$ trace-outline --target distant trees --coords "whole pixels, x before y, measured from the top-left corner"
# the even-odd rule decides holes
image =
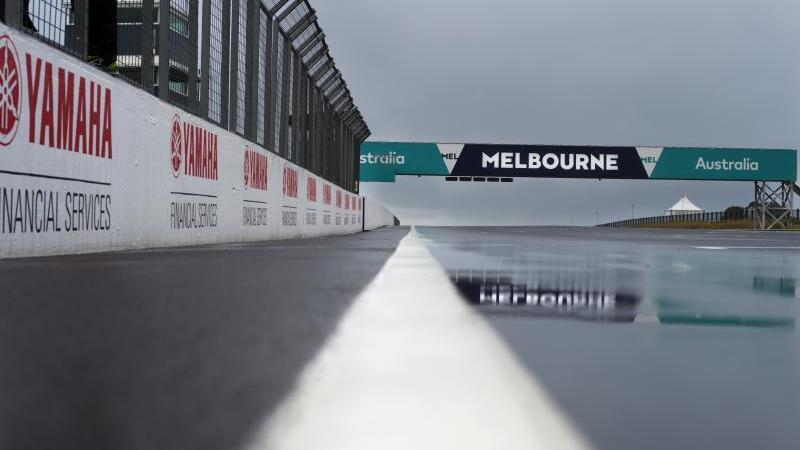
[[[740,220],[746,218],[746,211],[744,207],[738,206],[731,206],[726,208],[723,215],[724,220]]]

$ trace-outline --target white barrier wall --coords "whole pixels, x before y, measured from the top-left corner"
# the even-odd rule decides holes
[[[350,233],[362,230],[361,198],[229,132],[189,114],[42,43],[0,24],[0,257],[19,257],[169,246],[254,241]]]
[[[387,208],[380,203],[369,198],[370,197],[365,197],[363,201],[364,215],[364,230],[373,230],[384,227],[394,225],[395,217]]]

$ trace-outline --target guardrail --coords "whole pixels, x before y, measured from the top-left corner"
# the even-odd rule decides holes
[[[726,222],[746,220],[752,220],[754,221],[758,219],[758,212],[754,210],[748,209],[742,214],[734,214],[722,212],[708,212],[667,216],[663,215],[630,219],[597,225],[597,227],[610,228],[636,227],[651,224],[662,224],[684,222]],[[800,220],[800,209],[791,210],[791,216],[792,220]]]
[[[6,0],[0,3],[0,21],[72,55],[96,65],[131,84],[184,110],[208,120],[350,191],[358,191],[359,148],[370,132],[331,56],[314,10],[308,0]]]

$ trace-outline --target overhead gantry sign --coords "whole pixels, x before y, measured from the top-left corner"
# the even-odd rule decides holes
[[[721,148],[562,146],[528,145],[452,144],[384,142],[364,142],[360,149],[360,182],[394,182],[397,175],[442,176],[463,181],[509,181],[521,177],[654,180],[723,180],[756,182],[756,203],[758,207],[757,228],[785,228],[790,226],[793,196],[792,191],[797,179],[797,151],[791,149]]]
[[[366,142],[361,145],[360,178],[361,182],[393,182],[396,175],[413,175],[471,177],[507,177],[690,180],[720,180],[794,182],[797,178],[797,150],[783,149],[646,147],[556,146],[528,145],[450,144],[384,142]]]

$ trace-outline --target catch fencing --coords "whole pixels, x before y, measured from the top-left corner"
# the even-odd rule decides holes
[[[358,192],[359,148],[370,131],[331,55],[315,11],[306,0],[6,0],[0,6],[0,18],[5,23],[74,56],[101,66],[127,82],[188,112],[208,120],[350,191]],[[112,57],[102,56],[110,47]]]
[[[597,227],[610,228],[638,227],[644,225],[695,222],[729,222],[736,221],[751,220],[755,222],[758,218],[759,212],[753,209],[747,209],[741,212],[735,213],[720,211],[722,212],[706,212],[674,215],[670,216],[663,215],[630,219],[602,224]],[[800,209],[795,209],[790,212],[791,219],[794,221],[800,220]]]

